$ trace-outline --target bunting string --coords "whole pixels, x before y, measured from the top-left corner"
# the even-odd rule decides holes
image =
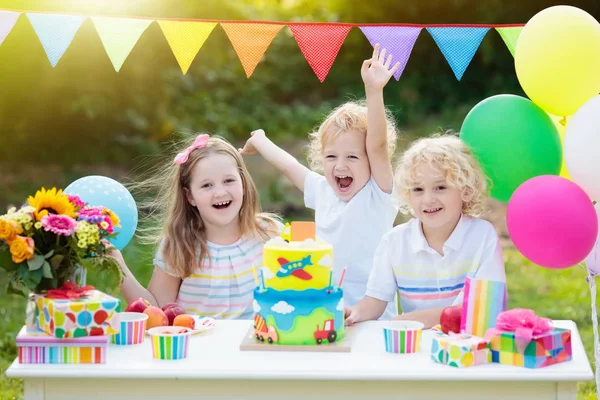
[[[40,41],[52,67],[56,66],[72,42],[82,23],[89,17],[95,28],[115,71],[119,71],[141,36],[154,21],[158,24],[183,74],[187,73],[194,59],[218,24],[224,30],[243,67],[247,77],[251,77],[275,37],[285,26],[290,30],[307,62],[321,83],[325,80],[349,32],[354,28],[358,28],[373,47],[378,43],[392,55],[395,62],[400,62],[400,67],[393,76],[398,81],[407,66],[414,45],[422,30],[426,30],[433,38],[458,80],[462,77],[488,31],[493,30],[499,34],[513,58],[517,40],[524,24],[417,24],[393,23],[297,22],[246,20],[221,20],[186,18],[163,18],[120,16],[93,16],[74,13],[36,12],[2,9],[0,13],[0,46],[4,43],[22,14],[26,15]]]

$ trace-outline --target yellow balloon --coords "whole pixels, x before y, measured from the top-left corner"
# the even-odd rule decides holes
[[[568,118],[563,117],[559,117],[554,115],[549,114],[556,127],[558,131],[561,142],[562,149],[564,146],[564,138],[568,121]],[[561,168],[559,175],[560,176],[570,180],[572,180],[567,169],[565,161],[564,156],[563,156]]]
[[[544,110],[552,114],[562,116],[572,115],[585,102],[600,93],[600,23],[588,13],[578,8],[570,6],[553,6],[538,13],[527,22],[518,39],[515,52],[515,67],[517,76],[521,86],[530,99]]]

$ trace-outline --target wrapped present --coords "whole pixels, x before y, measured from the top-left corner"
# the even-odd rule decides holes
[[[46,295],[36,294],[34,299],[36,303],[36,324],[38,329],[58,338],[75,338],[87,336],[103,336],[118,333],[120,326],[119,316],[120,300],[102,292],[85,287],[88,290],[69,291],[65,289],[50,290]]]
[[[444,364],[455,367],[467,367],[485,364],[491,362],[490,350],[488,348],[489,342],[483,338],[473,336],[466,334],[454,334],[448,335],[439,331],[434,333],[432,340],[431,354],[431,358],[434,362]]]
[[[464,289],[463,308],[461,318],[461,333],[469,334],[474,336],[483,337],[488,329],[495,327],[496,318],[501,312],[506,310],[506,286],[505,282],[474,279],[467,277],[465,283]]]
[[[540,368],[571,360],[572,356],[571,337],[571,331],[567,329],[554,328],[550,320],[536,316],[532,310],[515,309],[502,313],[498,318],[496,328],[492,328],[485,335],[490,341],[490,347],[492,355],[492,362],[529,368]]]
[[[107,351],[110,336],[90,336],[78,338],[60,339],[49,335],[39,330],[29,329],[24,326],[17,336],[16,341],[18,352],[18,359],[20,364],[101,364],[106,363]]]

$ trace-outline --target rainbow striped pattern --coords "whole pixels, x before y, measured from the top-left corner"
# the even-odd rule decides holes
[[[187,357],[189,345],[189,338],[190,334],[187,332],[183,334],[178,334],[164,335],[158,334],[154,335],[150,333],[151,337],[153,358],[161,360],[174,360],[183,359]]]
[[[66,339],[58,339],[41,331],[29,330],[24,326],[18,334],[16,339],[18,351],[18,359],[20,364],[101,364],[106,363],[107,353],[107,348],[109,340],[109,336],[97,336]]]
[[[501,312],[506,310],[506,286],[505,282],[486,280],[480,280],[467,277],[465,282],[462,314],[461,323],[461,333],[466,333],[476,336],[483,337],[488,329],[495,327],[497,317]]]
[[[415,353],[420,351],[421,334],[423,325],[415,322],[410,322],[399,328],[394,327],[392,322],[389,327],[384,328],[384,337],[386,352],[400,354]]]
[[[514,332],[498,332],[491,337],[490,346],[492,357],[492,362],[501,364],[518,366],[528,368],[540,368],[567,361],[572,360],[571,331],[567,329],[554,328],[552,331],[533,337],[531,341],[524,347],[524,351],[519,351]]]
[[[133,345],[143,343],[146,329],[146,322],[148,318],[147,314],[123,312],[124,313],[120,313],[120,332],[111,336],[111,343],[118,345]]]

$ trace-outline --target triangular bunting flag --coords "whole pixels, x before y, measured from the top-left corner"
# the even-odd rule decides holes
[[[216,25],[216,23],[185,21],[158,21],[159,24],[179,64],[183,74],[186,74],[193,60],[198,52],[205,42]]]
[[[335,24],[288,24],[305,58],[321,82],[325,79],[348,33],[352,27],[351,25]]]
[[[153,21],[145,19],[115,18],[102,17],[91,17],[101,40],[108,55],[116,71],[118,72],[129,54],[141,35]]]
[[[220,23],[230,40],[242,64],[248,79],[251,75],[274,38],[284,25],[257,23]]]
[[[378,43],[380,44],[380,49],[385,48],[388,54],[392,54],[392,61],[391,66],[400,61],[400,67],[394,74],[395,79],[398,80],[402,74],[412,51],[414,44],[422,29],[421,27],[397,26],[365,26],[360,28],[373,47]]]
[[[21,14],[19,12],[5,11],[0,11],[0,45],[1,45],[12,29]]]
[[[502,28],[495,28],[498,32],[502,38],[513,57],[515,56],[515,51],[518,38],[523,28],[524,27],[506,27]]]
[[[86,17],[84,16],[50,14],[26,13],[26,14],[38,36],[52,66],[54,68],[72,41],[77,31]]]
[[[490,28],[474,27],[431,27],[427,29],[435,41],[451,67],[457,79],[460,80],[487,32]]]

